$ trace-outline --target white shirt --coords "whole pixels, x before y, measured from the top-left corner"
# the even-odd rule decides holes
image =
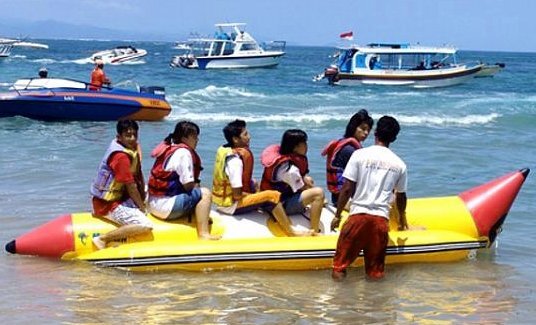
[[[164,170],[169,171],[174,171],[179,175],[179,179],[182,184],[186,184],[194,181],[194,169],[192,156],[187,148],[178,148],[164,164]],[[148,200],[148,211],[155,216],[162,218],[167,218],[171,211],[175,202],[175,197],[161,196],[151,196],[149,193]]]
[[[232,188],[242,188],[243,184],[242,185],[243,162],[238,155],[235,154],[228,156],[225,165],[225,172],[229,179],[230,184]]]
[[[287,184],[291,187],[293,192],[295,193],[302,188],[305,184],[298,168],[294,165],[289,162],[285,162],[278,167],[276,171],[275,180],[279,182],[283,182]],[[289,167],[290,164],[290,168]]]
[[[406,164],[394,153],[388,148],[381,146],[376,145],[355,151],[352,155],[344,171],[343,176],[347,179],[356,182],[356,190],[351,200],[350,209],[350,214],[363,213],[382,216],[389,219],[389,215],[390,205],[394,199],[393,191],[401,193],[406,192],[407,186],[407,171]]]

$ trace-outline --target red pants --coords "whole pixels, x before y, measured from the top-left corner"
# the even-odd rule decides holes
[[[387,243],[388,243],[388,236],[389,224],[387,219],[383,217],[366,214],[356,214],[350,216],[342,228],[338,241],[333,263],[333,270],[337,272],[344,272],[356,259],[361,251],[363,250],[366,274],[372,278],[378,279],[383,277]]]

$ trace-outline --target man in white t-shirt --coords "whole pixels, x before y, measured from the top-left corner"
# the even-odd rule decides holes
[[[384,275],[385,254],[388,241],[389,221],[389,211],[394,198],[399,214],[399,230],[408,230],[405,214],[407,198],[405,193],[407,188],[407,171],[406,164],[393,152],[389,148],[390,143],[394,142],[400,130],[399,124],[393,117],[385,116],[378,121],[375,133],[375,145],[355,151],[352,155],[343,173],[345,181],[341,190],[337,206],[337,211],[331,225],[332,229],[336,229],[340,223],[340,216],[346,204],[351,196],[349,216],[340,233],[334,258],[332,276],[333,280],[342,280],[346,275],[346,270],[355,260],[363,249],[366,274],[373,279],[381,279]]]

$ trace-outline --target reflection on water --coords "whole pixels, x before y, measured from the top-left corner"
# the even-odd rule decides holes
[[[445,264],[420,264],[388,266],[386,279],[377,283],[366,280],[362,269],[351,269],[347,281],[340,283],[331,282],[329,270],[303,272],[233,271],[207,273],[173,272],[165,273],[130,273],[115,269],[102,269],[83,263],[60,262],[37,258],[9,256],[9,263],[2,263],[11,275],[13,288],[2,288],[2,295],[9,298],[1,308],[0,321],[30,323],[34,321],[61,322],[74,324],[105,323],[236,324],[307,324],[320,323],[329,324],[402,323],[437,324],[476,323],[503,323],[511,321],[518,302],[507,284],[512,268],[484,260]]]

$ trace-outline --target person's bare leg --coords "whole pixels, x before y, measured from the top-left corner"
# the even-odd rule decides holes
[[[209,227],[209,219],[211,204],[212,203],[211,196],[211,192],[206,188],[201,188],[202,196],[201,200],[198,203],[195,208],[195,214],[197,227],[197,231],[199,239],[208,240],[217,240],[222,237],[219,235],[211,235]]]
[[[311,205],[310,216],[311,224],[311,228],[314,232],[314,234],[318,234],[319,231],[320,219],[325,199],[323,189],[319,187],[315,187],[303,191],[301,194],[301,199],[304,206]]]
[[[272,211],[274,217],[285,233],[289,236],[310,236],[313,234],[313,230],[302,231],[294,230],[291,223],[290,219],[287,215],[281,203],[278,203]]]

